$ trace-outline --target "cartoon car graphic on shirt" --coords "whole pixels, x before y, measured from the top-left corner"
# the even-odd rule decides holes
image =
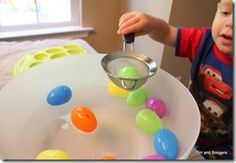
[[[208,65],[204,65],[201,70],[199,74],[204,76],[203,86],[204,84],[204,89],[205,89],[210,92],[220,97],[225,100],[228,100],[232,98],[232,88],[227,84],[222,81],[222,76],[220,72],[216,69]]]
[[[202,103],[204,107],[205,111],[211,118],[212,119],[216,120],[214,121],[219,121],[226,110],[226,108],[222,105],[216,101],[211,98],[209,98]]]
[[[218,101],[217,100],[210,97],[211,98],[209,98],[202,102],[203,107],[204,108],[202,108],[207,115],[207,120],[208,118],[210,119],[214,122],[213,123],[210,121],[207,122],[205,118],[206,117],[202,115],[201,118],[201,128],[206,132],[211,132],[211,127],[209,129],[209,126],[217,126],[217,127],[221,126],[221,129],[218,128],[218,132],[222,134],[223,134],[229,131],[222,128],[228,127],[227,126],[223,120],[223,117],[227,112],[228,111],[227,108]]]

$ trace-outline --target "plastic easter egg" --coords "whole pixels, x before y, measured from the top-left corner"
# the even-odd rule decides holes
[[[143,158],[145,160],[166,160],[165,157],[159,154],[151,154],[153,155],[149,155]]]
[[[108,91],[112,96],[119,97],[127,97],[129,93],[130,92],[126,90],[121,88],[116,85],[111,81],[109,81],[108,86]]]
[[[51,150],[46,150],[39,153],[36,158],[38,160],[69,160],[70,158],[70,156],[66,153],[60,150],[50,149]]]
[[[138,79],[140,75],[139,74],[136,68],[132,66],[127,66],[123,68],[119,71],[118,76],[122,78],[125,78]]]
[[[156,133],[156,135],[154,137],[154,146],[157,153],[164,156],[166,159],[171,160],[176,159],[178,155],[179,149],[178,141],[176,136],[171,130],[167,129],[163,129]]]
[[[58,86],[53,89],[48,93],[47,100],[48,104],[55,106],[64,104],[70,100],[72,95],[71,89],[68,87],[64,85],[60,85],[62,86]]]
[[[134,107],[138,107],[144,104],[148,97],[149,96],[147,90],[145,88],[141,87],[141,88],[135,90],[129,93],[127,97],[127,102],[130,106]]]
[[[91,132],[95,130],[97,126],[97,122],[96,118],[94,114],[90,109],[83,106],[80,106],[72,110],[71,115],[71,120],[74,126],[81,130],[82,131],[87,132]]]
[[[167,111],[165,103],[159,98],[155,97],[152,97],[148,98],[145,104],[145,108],[151,109],[152,111],[156,112],[157,115],[161,118],[165,115]]]
[[[137,79],[138,79],[140,75],[139,74],[136,68],[132,66],[126,66],[119,70],[118,75],[118,77],[122,78]],[[123,87],[132,88],[134,87],[135,81],[133,81],[122,79],[123,85],[122,83]]]
[[[116,157],[115,157],[111,155],[106,155],[101,158],[103,160],[116,160]]]
[[[140,110],[136,116],[136,123],[138,127],[149,135],[153,136],[155,133],[162,129],[163,129],[163,124],[161,120],[156,114],[156,113],[150,110],[146,109],[141,109],[143,110]]]

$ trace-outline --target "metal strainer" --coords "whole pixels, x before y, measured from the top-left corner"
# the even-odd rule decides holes
[[[157,70],[157,66],[155,62],[152,59],[145,55],[140,53],[134,52],[132,52],[133,45],[132,47],[131,45],[131,50],[129,51],[126,50],[127,45],[126,44],[126,40],[124,46],[124,51],[121,51],[110,53],[103,57],[101,61],[101,64],[104,70],[107,74],[111,81],[118,86],[124,89],[129,90],[134,90],[142,86],[147,80],[149,78],[155,74]],[[127,69],[132,69],[132,73],[127,75],[128,74],[123,74],[121,73],[124,69],[129,70]]]

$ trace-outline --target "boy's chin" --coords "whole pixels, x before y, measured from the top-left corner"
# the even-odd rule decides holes
[[[233,58],[233,54],[232,47],[219,47],[219,49],[218,47],[219,51],[228,56],[232,58]]]

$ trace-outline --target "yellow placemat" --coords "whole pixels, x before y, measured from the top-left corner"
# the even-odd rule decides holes
[[[81,46],[80,45],[72,44],[68,44],[70,45],[66,45],[49,48],[39,51],[33,54],[28,54],[24,55],[21,59],[17,61],[13,70],[13,77],[15,77],[19,75],[29,69],[37,65],[47,61],[63,57],[67,56],[74,55],[88,54],[88,51]]]

